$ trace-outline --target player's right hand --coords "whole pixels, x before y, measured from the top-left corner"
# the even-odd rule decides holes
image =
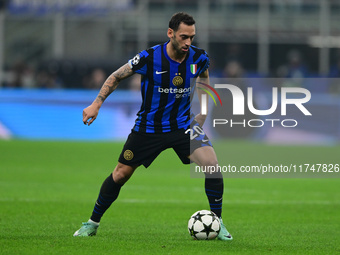
[[[83,123],[86,125],[90,126],[97,117],[97,116],[99,112],[99,108],[96,106],[92,104],[91,105],[84,109],[83,112]]]

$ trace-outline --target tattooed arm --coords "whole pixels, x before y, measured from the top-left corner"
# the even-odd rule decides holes
[[[99,110],[101,106],[105,100],[117,87],[120,81],[129,77],[134,74],[134,73],[129,65],[130,64],[125,64],[117,70],[110,75],[106,80],[102,86],[96,98],[91,105],[84,109],[83,112],[83,123],[86,125],[90,125],[96,118],[99,112]]]

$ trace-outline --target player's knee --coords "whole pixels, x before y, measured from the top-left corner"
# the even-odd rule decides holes
[[[217,167],[218,166],[218,162],[217,159],[205,158],[207,159],[202,160],[201,162],[203,166]]]
[[[218,178],[221,176],[218,176],[221,171],[220,170],[217,159],[209,158],[207,160],[207,158],[202,161],[201,160],[202,165],[206,168],[206,178]]]
[[[113,172],[113,178],[115,182],[121,185],[124,185],[128,180],[131,176],[132,175],[135,168],[119,163],[116,167],[114,171]]]

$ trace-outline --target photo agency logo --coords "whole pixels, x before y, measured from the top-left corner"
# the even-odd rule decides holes
[[[212,86],[202,82],[197,82],[197,88],[205,92],[206,93],[201,93],[200,99],[201,109],[201,115],[207,115],[208,109],[207,110],[208,95],[213,101],[216,107],[217,103],[211,91],[215,94],[224,112],[232,111],[232,116],[244,116],[245,118],[240,120],[240,118],[235,119],[219,118],[213,117],[212,122],[213,127],[220,125],[227,125],[231,127],[262,127],[266,125],[273,127],[279,125],[285,128],[292,128],[298,126],[298,120],[295,118],[286,118],[288,114],[287,107],[289,105],[293,105],[289,109],[294,111],[296,116],[296,110],[304,116],[312,116],[311,112],[304,106],[311,100],[311,94],[308,89],[300,87],[272,87],[271,98],[267,100],[271,106],[265,109],[257,109],[254,98],[253,87],[246,87],[246,93],[236,85],[230,84],[215,84]],[[228,93],[232,95],[232,110],[227,105],[224,107],[221,94],[222,95]],[[255,118],[246,118],[246,112],[250,112],[252,116],[258,116]],[[278,114],[279,107],[280,109]]]

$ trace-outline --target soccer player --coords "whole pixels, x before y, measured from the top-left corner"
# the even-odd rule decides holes
[[[117,87],[120,81],[129,77],[135,73],[142,74],[141,86],[142,104],[133,128],[125,144],[113,173],[108,176],[102,185],[90,219],[82,225],[80,229],[75,232],[73,236],[92,236],[96,234],[101,218],[105,212],[117,198],[122,186],[128,181],[138,166],[148,167],[161,152],[168,148],[173,148],[183,163],[188,164],[192,161],[201,166],[214,166],[218,164],[216,155],[211,143],[201,128],[205,120],[206,115],[198,114],[194,117],[190,110],[190,96],[195,86],[190,81],[193,77],[201,80],[209,78],[208,70],[209,58],[205,51],[191,45],[195,35],[195,21],[191,15],[181,12],[173,15],[169,23],[167,34],[169,41],[143,51],[138,54],[124,65],[110,75],[104,83],[97,97],[92,104],[83,110],[83,123],[90,126],[97,117],[100,108],[104,101]],[[208,174],[205,177],[205,190],[211,209],[221,220],[221,230],[218,237],[221,240],[233,240],[223,223],[221,216],[222,211],[223,179],[221,173]]]

